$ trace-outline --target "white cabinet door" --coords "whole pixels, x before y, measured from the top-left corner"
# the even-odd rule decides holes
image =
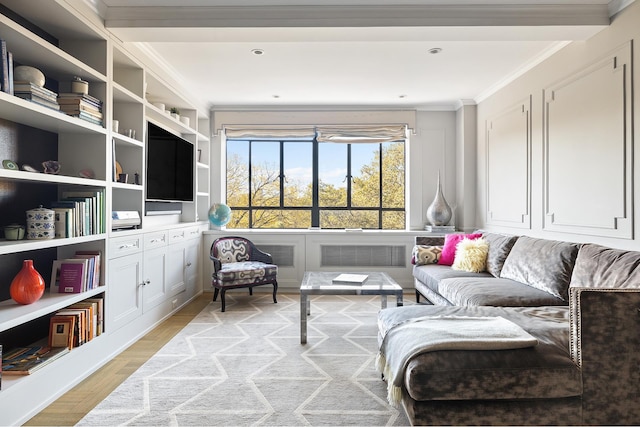
[[[168,260],[167,279],[168,287],[167,285],[168,296],[173,296],[185,290],[186,286],[185,280],[186,260],[186,248],[184,242],[179,242],[168,246],[169,255]]]
[[[143,312],[147,312],[150,309],[162,303],[167,297],[167,247],[164,246],[144,251],[143,276]]]
[[[201,291],[201,279],[200,281],[201,274],[200,251],[201,244],[200,243],[200,238],[187,241],[186,246],[186,253],[185,274],[187,298],[191,298],[199,292]]]
[[[142,314],[142,305],[141,301],[140,288],[142,284],[142,253],[135,253],[126,256],[109,260],[109,280],[106,306],[107,312],[106,332],[111,332],[131,322]]]

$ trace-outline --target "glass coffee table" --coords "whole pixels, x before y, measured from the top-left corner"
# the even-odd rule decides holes
[[[381,272],[355,273],[348,273],[358,275],[367,275],[367,279],[362,283],[353,284],[335,283],[332,281],[338,276],[346,273],[340,272],[305,272],[300,289],[300,323],[301,331],[300,336],[301,344],[307,343],[307,316],[310,315],[310,304],[309,295],[377,295],[381,296],[381,307],[386,308],[388,295],[395,296],[397,306],[403,306],[403,288],[391,278],[387,273]]]

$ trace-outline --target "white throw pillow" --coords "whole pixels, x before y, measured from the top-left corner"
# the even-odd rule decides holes
[[[452,265],[452,269],[478,273],[486,270],[486,265],[489,246],[488,242],[484,238],[474,239],[469,239],[465,238],[457,244],[454,262]]]

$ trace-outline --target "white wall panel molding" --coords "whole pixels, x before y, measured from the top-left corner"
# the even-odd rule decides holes
[[[531,116],[531,95],[511,107],[486,120],[486,175],[487,189],[486,193],[487,225],[503,226],[531,229],[531,153],[532,147]]]
[[[616,50],[543,90],[543,187],[544,209],[543,228],[547,230],[606,237],[633,239],[633,171],[632,42],[630,41]]]

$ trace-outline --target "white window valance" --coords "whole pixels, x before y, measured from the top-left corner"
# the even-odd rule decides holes
[[[227,139],[312,139],[316,137],[319,142],[344,143],[377,143],[403,141],[407,138],[407,127],[403,125],[340,125],[338,126],[296,127],[289,128],[285,127],[259,127],[255,128],[249,127],[225,127],[225,135]]]
[[[346,143],[381,143],[388,142],[403,141],[407,138],[406,133],[406,126],[398,125],[390,125],[388,126],[343,126],[331,127],[327,126],[317,127],[317,140],[321,142]]]
[[[314,138],[316,132],[314,127],[284,127],[272,128],[260,126],[256,128],[246,127],[225,127],[225,134],[227,139],[309,139],[309,140]]]

